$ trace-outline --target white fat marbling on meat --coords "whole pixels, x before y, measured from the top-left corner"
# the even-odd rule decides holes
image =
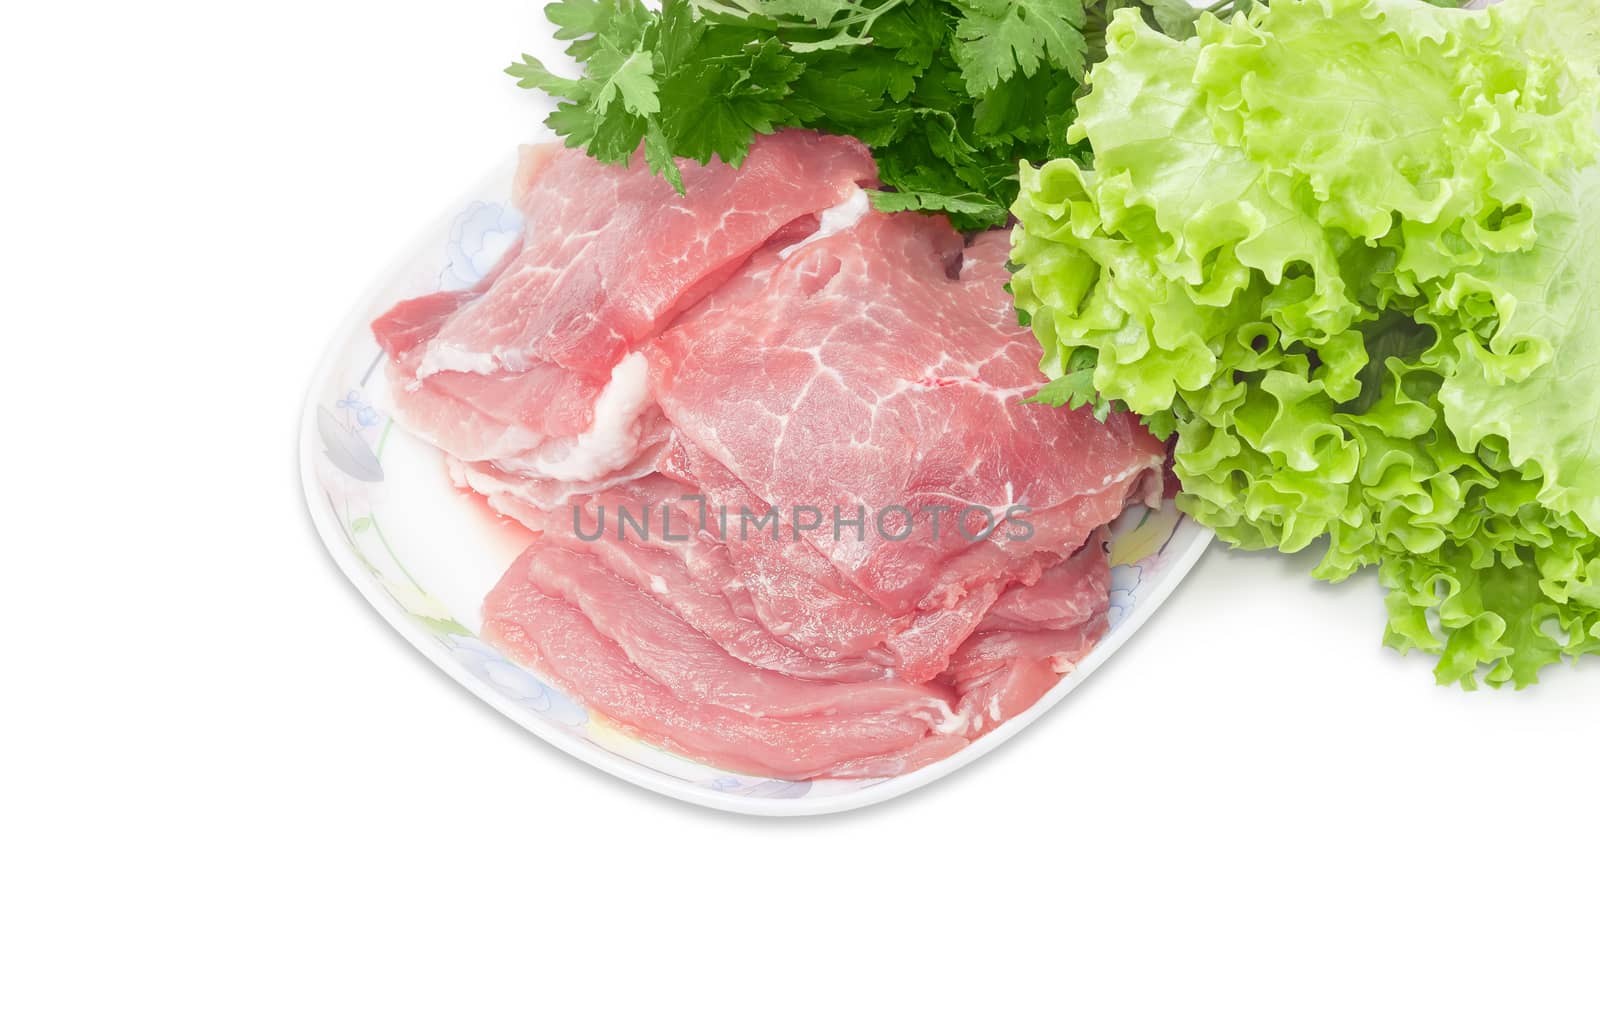
[[[778,253],[780,258],[786,259],[800,249],[814,242],[837,234],[855,226],[870,211],[870,199],[864,190],[856,188],[846,200],[821,212],[819,229],[808,237],[783,249]]]
[[[499,462],[499,466],[512,473],[565,482],[585,482],[599,479],[627,465],[637,455],[640,432],[639,419],[649,403],[648,362],[643,353],[631,353],[616,365],[607,384],[596,400],[592,425],[578,436],[550,443],[546,448]]]
[[[957,735],[967,733],[972,719],[968,716],[950,709],[943,701],[935,702],[941,716],[940,721],[934,727],[934,731],[941,735]]]
[[[434,374],[447,371],[489,375],[497,372],[502,368],[498,358],[491,352],[473,351],[453,344],[434,341],[427,349],[410,387],[414,390],[422,380]]]

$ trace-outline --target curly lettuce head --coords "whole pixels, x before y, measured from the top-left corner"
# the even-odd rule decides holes
[[[1162,434],[1175,433],[1181,505],[1237,546],[1295,551],[1326,540],[1319,576],[1335,580],[1374,565],[1387,592],[1390,645],[1439,653],[1441,680],[1526,685],[1549,662],[1600,650],[1600,275],[1600,100],[1592,0],[1514,0],[1481,13],[1445,10],[1413,0],[1278,0],[1225,22],[1206,16],[1193,39],[1169,40],[1133,17],[1118,16],[1071,133],[1095,154],[1091,170],[1065,160],[1023,170],[1014,243],[1016,300],[1045,349],[1046,402],[1127,406]]]

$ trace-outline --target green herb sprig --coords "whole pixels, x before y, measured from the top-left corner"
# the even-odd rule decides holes
[[[755,136],[794,126],[854,136],[872,147],[886,190],[875,194],[875,204],[886,210],[944,211],[963,230],[1002,224],[1017,193],[1017,166],[1076,154],[1066,137],[1090,61],[1103,52],[1102,34],[1112,11],[1137,6],[1152,24],[1173,35],[1186,34],[1199,13],[1183,0],[707,0],[665,0],[658,12],[635,0],[560,0],[545,9],[583,73],[576,79],[556,75],[529,54],[506,69],[525,88],[541,90],[560,100],[547,124],[568,143],[607,163],[628,163],[642,145],[649,167],[683,190],[675,158],[742,163]]]

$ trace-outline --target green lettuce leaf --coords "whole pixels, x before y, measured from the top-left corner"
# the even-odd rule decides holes
[[[1181,505],[1236,546],[1297,551],[1321,542],[1320,578],[1341,579],[1374,565],[1387,592],[1390,645],[1438,653],[1440,680],[1525,685],[1549,662],[1600,650],[1600,216],[1594,16],[1588,0],[1513,0],[1483,13],[1442,9],[1414,0],[1279,0],[1225,20],[1202,15],[1192,39],[1171,39],[1124,12],[1106,30],[1107,59],[1093,70],[1070,139],[1093,150],[1092,167],[1064,159],[1021,171],[1013,292],[1041,344],[1061,402],[1084,406],[1086,372],[1100,401],[1126,404],[1159,432],[1175,431]]]

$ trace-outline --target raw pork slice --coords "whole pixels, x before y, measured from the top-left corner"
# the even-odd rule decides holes
[[[685,498],[682,485],[658,476],[641,479],[580,499],[562,519],[549,521],[544,528],[546,542],[592,555],[612,573],[649,592],[691,626],[710,637],[734,657],[769,670],[803,678],[857,681],[889,679],[897,676],[887,655],[829,649],[820,639],[797,636],[794,629],[781,636],[757,618],[755,601],[732,559],[727,541],[711,532],[716,521],[696,501]],[[827,593],[824,586],[798,586],[800,595]],[[886,624],[880,612],[865,621]]]
[[[941,680],[957,689],[970,736],[976,736],[1031,708],[1094,648],[1108,628],[1106,613],[1111,577],[1104,531],[1097,531],[1077,554],[1046,571],[1036,584],[1015,586],[1000,597],[978,628],[955,652]]]
[[[1038,388],[1037,343],[1017,319],[1005,287],[1006,237],[995,231],[965,247],[944,219],[868,213],[854,227],[792,247],[768,249],[649,346],[657,402],[686,445],[669,451],[665,470],[732,506],[775,507],[783,517],[807,508],[808,526],[820,510],[826,518],[804,538],[839,578],[890,617],[974,609],[973,625],[1009,584],[1031,583],[1123,510],[1129,499],[1158,501],[1163,448],[1128,414],[1097,422],[1090,413],[1022,404]],[[814,602],[796,595],[782,577],[807,566],[789,535],[729,543],[762,607],[778,627],[805,622]],[[920,656],[899,658],[902,669],[939,671],[973,626],[951,625],[949,637],[929,640]],[[834,525],[832,518],[868,514],[866,533]]]
[[[1163,450],[1133,419],[1023,405],[1038,386],[1037,347],[1006,294],[1006,235],[994,232],[966,243],[942,218],[870,212],[859,188],[875,177],[868,151],[856,141],[791,132],[759,137],[743,167],[683,165],[683,198],[643,166],[615,169],[553,146],[526,151],[514,189],[528,232],[480,286],[403,302],[377,321],[398,420],[445,451],[451,478],[539,534],[484,601],[484,638],[644,740],[719,767],[780,778],[889,777],[942,759],[1036,703],[1104,635],[1110,576],[1102,529],[1132,500],[1158,499]]]
[[[873,182],[876,171],[867,149],[854,140],[797,130],[757,137],[739,170],[717,160],[706,166],[680,161],[686,192],[681,197],[661,178],[647,173],[641,151],[629,168],[601,164],[576,151],[550,144],[527,149],[518,175],[517,202],[527,219],[527,239],[518,255],[483,294],[453,315],[430,341],[418,369],[422,376],[443,370],[485,373],[528,370],[543,362],[604,377],[633,345],[655,333],[683,308],[728,278],[750,255],[786,227],[849,199],[860,184]]]
[[[628,169],[605,165],[553,143],[525,149],[514,193],[527,221],[525,239],[480,286],[403,302],[374,322],[373,331],[389,357],[394,410],[403,424],[461,461],[493,463],[507,474],[542,482],[592,483],[637,465],[656,420],[646,389],[644,360],[628,355],[633,347],[734,272],[750,253],[771,241],[797,240],[817,228],[820,213],[849,199],[876,175],[866,148],[852,140],[794,131],[759,138],[740,171],[717,161],[706,167],[683,163],[684,197],[643,168],[642,155]],[[548,487],[535,485],[527,493],[529,503],[549,495]]]
[[[685,484],[679,492],[693,492],[717,518],[717,532],[755,617],[777,637],[808,653],[825,658],[866,658],[914,680],[927,680],[945,668],[950,652],[974,629],[1003,586],[993,582],[940,609],[896,611],[887,609],[856,586],[796,526],[793,513],[775,515],[764,528],[755,523],[774,509],[756,497],[715,460],[682,439],[670,445],[662,464],[662,471]],[[1018,578],[1036,578],[1044,566],[1036,564],[1030,573],[1018,573]]]
[[[790,718],[758,716],[713,702],[679,697],[679,672],[666,684],[634,663],[622,646],[599,631],[581,609],[562,599],[543,593],[533,581],[517,577],[515,568],[485,601],[485,635],[514,658],[542,672],[614,722],[646,740],[689,757],[735,770],[800,781],[817,776],[890,776],[955,751],[967,743],[962,737],[931,732],[927,718],[902,712],[833,714],[826,711]]]
[[[485,601],[485,638],[639,736],[709,764],[786,779],[893,776],[941,759],[1036,703],[1090,649],[1104,631],[1109,571],[1100,537],[1044,577],[1071,602],[1064,608],[1051,599],[1040,622],[1021,632],[1001,629],[977,633],[963,644],[941,678],[921,685],[890,677],[840,678],[837,670],[818,678],[795,677],[771,666],[771,653],[757,661],[739,657],[750,641],[727,636],[741,626],[732,608],[714,599],[684,603],[697,587],[688,565],[674,565],[660,541],[601,537],[588,545],[552,531],[521,556]],[[1061,624],[1068,613],[1087,615],[1082,623]],[[1023,608],[1030,598],[1020,593],[1012,604]],[[688,551],[700,550],[701,541],[690,537]]]
[[[887,776],[941,758],[1035,704],[1104,635],[1110,578],[1102,528],[1132,500],[1158,499],[1164,451],[1135,421],[1022,405],[1037,386],[1036,345],[1017,321],[1004,290],[1003,236],[985,236],[966,247],[942,219],[867,214],[853,227],[766,248],[741,272],[648,345],[655,396],[672,431],[654,475],[571,500],[571,519],[553,520],[486,602],[487,637],[646,738],[714,764],[781,777]],[[987,537],[965,536],[950,517],[936,534],[930,519],[883,531],[874,519],[886,507],[916,508],[982,505],[1005,521]],[[860,536],[800,523],[795,508],[870,513]]]
[[[693,703],[728,709],[758,718],[791,718],[824,715],[836,717],[900,715],[917,716],[934,725],[952,717],[954,700],[925,686],[890,678],[856,681],[795,677],[736,658],[681,617],[668,602],[612,570],[591,552],[541,538],[519,561],[522,570],[501,585],[510,585],[524,580],[545,597],[561,600],[582,612],[600,635],[619,645],[635,666],[674,688],[677,696]]]

